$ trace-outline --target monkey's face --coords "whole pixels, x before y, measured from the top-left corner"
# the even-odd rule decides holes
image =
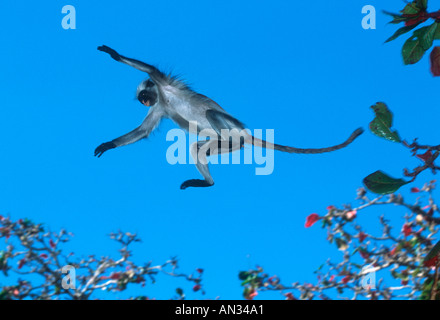
[[[158,99],[157,87],[156,86],[154,82],[150,80],[145,80],[147,81],[142,82],[138,88],[137,99],[144,105],[148,107],[153,106],[157,103]]]

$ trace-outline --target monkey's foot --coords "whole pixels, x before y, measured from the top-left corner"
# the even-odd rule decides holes
[[[214,185],[214,183],[210,183],[205,180],[195,179],[191,179],[186,181],[181,184],[180,189],[184,190],[185,189],[189,187],[209,187]]]

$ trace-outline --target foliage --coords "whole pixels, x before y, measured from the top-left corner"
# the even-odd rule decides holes
[[[419,145],[416,139],[410,144],[404,140],[401,140],[397,131],[391,131],[392,121],[392,114],[384,102],[379,102],[371,108],[377,113],[375,118],[370,124],[370,129],[372,133],[380,137],[393,142],[401,143],[406,147],[411,149],[412,155],[416,157],[423,162],[423,165],[417,167],[410,171],[408,169],[404,169],[404,176],[413,178],[408,181],[393,178],[381,171],[377,171],[364,178],[363,182],[368,189],[373,192],[379,194],[389,194],[395,192],[401,187],[411,182],[413,182],[420,173],[428,169],[434,174],[440,169],[440,166],[436,165],[435,161],[440,154],[440,145],[435,146],[423,145]],[[423,150],[424,154],[418,153],[419,150]]]
[[[140,265],[135,264],[131,259],[132,253],[128,246],[141,240],[134,234],[119,232],[110,234],[110,238],[120,244],[119,258],[115,260],[109,257],[98,258],[93,255],[76,260],[73,253],[65,254],[62,250],[63,245],[71,239],[72,235],[63,229],[57,233],[46,231],[43,225],[34,223],[28,219],[13,221],[7,217],[0,216],[0,237],[6,241],[7,245],[6,250],[0,251],[0,271],[4,276],[17,279],[15,284],[2,287],[0,291],[0,300],[23,299],[69,299],[82,300],[95,298],[97,291],[104,290],[112,293],[125,291],[130,285],[138,285],[143,287],[148,283],[154,284],[159,273],[174,277],[180,277],[193,284],[192,291],[205,294],[201,284],[203,269],[198,268],[194,274],[177,273],[178,260],[173,258],[158,265],[153,265],[151,261]],[[70,281],[62,283],[68,273],[62,271],[65,266],[75,267],[74,288],[69,288]],[[185,299],[185,294],[181,288],[177,288],[175,299]],[[143,300],[148,299],[148,296],[135,296],[130,299]]]
[[[323,229],[327,229],[327,241],[336,246],[343,254],[343,261],[336,263],[329,260],[315,271],[318,280],[316,284],[302,283],[283,284],[278,276],[266,274],[261,267],[238,273],[243,287],[243,296],[248,299],[252,299],[260,293],[270,291],[279,291],[287,300],[302,299],[329,299],[336,296],[340,299],[440,299],[439,266],[440,241],[434,247],[433,242],[439,230],[440,220],[440,211],[432,196],[435,185],[435,180],[419,189],[414,187],[412,191],[421,195],[414,204],[407,203],[401,195],[391,194],[387,196],[381,195],[373,199],[369,198],[365,189],[359,188],[357,198],[359,205],[353,208],[349,203],[341,208],[333,206],[327,207],[327,213],[321,216],[313,212],[307,219],[305,227],[309,227],[321,220]],[[399,232],[394,232],[391,223],[384,216],[380,216],[381,234],[376,235],[364,229],[357,223],[358,215],[369,208],[379,206],[384,207],[397,206],[410,213],[404,216],[404,222]],[[392,282],[401,282],[397,285],[389,285],[382,276],[379,280],[379,274],[388,273]],[[428,197],[428,204],[424,206],[419,202],[425,193]]]
[[[392,13],[384,11],[384,13],[392,17],[394,19],[389,23],[394,24],[399,24],[403,22],[404,26],[400,28],[389,38],[385,42],[389,42],[396,39],[400,36],[414,30],[412,35],[407,39],[402,48],[402,56],[405,65],[417,63],[432,46],[434,40],[440,40],[440,11],[432,12],[427,12],[428,2],[427,0],[415,0],[406,4],[399,14]],[[440,47],[436,46],[432,51],[430,57],[431,71],[434,76],[440,76]],[[429,25],[418,28],[422,23],[433,20]]]
[[[261,266],[239,272],[238,276],[243,290],[243,297],[250,300],[267,291],[280,292],[285,299],[328,299],[336,297],[342,299],[425,299],[440,300],[440,242],[438,238],[440,222],[440,210],[434,199],[435,179],[420,188],[412,187],[411,192],[420,196],[412,203],[406,201],[402,195],[395,193],[403,186],[415,181],[420,172],[430,170],[434,175],[440,168],[435,162],[440,154],[440,145],[422,145],[415,139],[410,143],[401,138],[397,130],[393,129],[393,113],[383,101],[372,106],[375,116],[369,126],[371,132],[382,139],[401,144],[423,163],[412,170],[404,169],[403,174],[408,180],[392,177],[380,170],[372,173],[363,179],[365,187],[376,195],[370,196],[365,188],[358,189],[357,205],[346,204],[340,207],[329,206],[324,214],[312,213],[306,218],[305,227],[310,228],[321,220],[321,227],[327,231],[327,241],[343,253],[343,259],[339,263],[328,260],[315,271],[317,283],[283,283],[279,276],[267,274]],[[57,233],[46,231],[43,226],[26,219],[15,221],[8,217],[0,217],[0,236],[7,244],[5,250],[0,250],[0,272],[14,284],[0,286],[0,300],[31,299],[76,299],[81,300],[97,298],[97,291],[122,292],[131,286],[153,284],[160,274],[183,279],[190,283],[193,292],[204,294],[202,283],[203,269],[198,268],[191,274],[177,272],[178,260],[174,257],[161,264],[153,265],[151,261],[138,266],[132,259],[131,244],[140,241],[135,234],[119,232],[110,234],[110,238],[120,244],[119,257],[115,259],[90,255],[85,258],[75,258],[73,253],[62,252],[64,246],[73,236],[63,229]],[[384,12],[392,18],[391,24],[404,24],[386,42],[392,41],[412,31],[402,47],[401,53],[405,65],[417,63],[440,37],[440,11],[428,12],[428,0],[415,0],[406,4],[399,14]],[[393,230],[394,223],[383,215],[379,219],[382,232],[367,230],[358,223],[359,215],[373,207],[388,208],[393,206],[406,212],[399,231]],[[435,46],[430,53],[431,71],[434,76],[440,76],[440,46]],[[75,283],[74,288],[66,286],[64,266],[73,266],[75,273],[69,284]],[[184,289],[177,287],[173,299],[186,299]],[[150,299],[146,296],[135,296],[130,299]],[[379,274],[387,274],[387,277],[375,277]]]

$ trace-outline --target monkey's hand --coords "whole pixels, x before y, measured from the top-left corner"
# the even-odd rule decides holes
[[[121,58],[119,54],[113,49],[110,48],[110,47],[103,45],[104,46],[99,46],[97,49],[100,51],[106,52],[106,53],[110,54],[110,55],[114,60],[119,61],[121,60]]]
[[[102,154],[108,150],[115,148],[117,148],[116,147],[115,143],[111,142],[105,142],[107,143],[103,143],[95,149],[94,156],[98,156],[98,158],[102,156]]]

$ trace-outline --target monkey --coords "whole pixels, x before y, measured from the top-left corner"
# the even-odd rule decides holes
[[[173,75],[164,73],[154,66],[134,59],[123,56],[109,47],[104,45],[97,48],[97,49],[110,55],[114,60],[123,63],[148,74],[149,78],[141,82],[137,87],[136,96],[139,102],[145,106],[150,108],[146,117],[141,125],[128,133],[108,142],[103,143],[96,148],[94,153],[99,159],[107,150],[127,145],[148,137],[164,118],[169,118],[181,128],[188,131],[191,122],[196,124],[197,134],[207,129],[215,133],[209,135],[209,139],[195,142],[190,147],[190,152],[195,162],[196,167],[204,179],[192,179],[184,181],[180,186],[181,190],[191,187],[209,187],[214,185],[214,181],[210,173],[206,159],[207,156],[232,152],[241,149],[245,144],[268,148],[272,148],[283,152],[303,154],[315,154],[335,151],[350,145],[363,131],[362,127],[355,130],[345,142],[331,147],[311,149],[298,148],[271,143],[254,137],[246,132],[244,124],[228,113],[213,100],[191,89],[184,81]],[[235,139],[237,134],[226,137],[225,132],[240,132],[239,139]]]

